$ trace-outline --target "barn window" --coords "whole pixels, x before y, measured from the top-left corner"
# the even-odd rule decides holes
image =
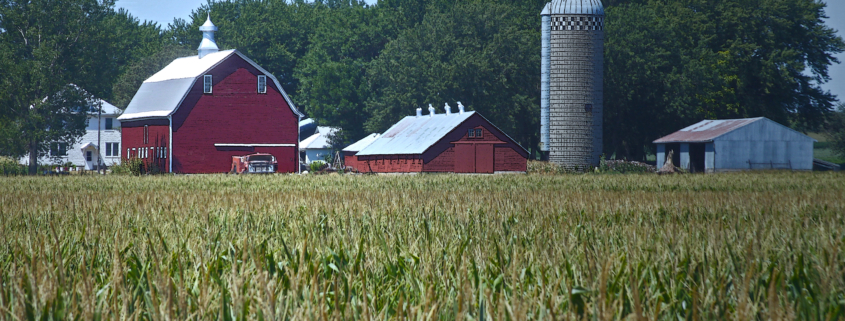
[[[204,75],[204,93],[208,94],[212,93],[212,75]]]
[[[264,75],[259,75],[258,78],[258,93],[266,93],[266,76]]]
[[[468,137],[472,138],[475,137],[475,133],[474,129],[469,129],[468,132]]]
[[[475,135],[477,138],[481,138],[482,136],[482,130],[480,129],[475,129]]]
[[[148,125],[144,125],[144,144],[148,144],[149,138],[148,140],[149,133],[148,129]]]

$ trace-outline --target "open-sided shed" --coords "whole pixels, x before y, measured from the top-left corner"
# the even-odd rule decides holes
[[[704,120],[654,141],[657,146],[657,168],[662,167],[669,150],[674,150],[673,164],[693,172],[711,172],[762,169],[812,170],[813,160],[813,138],[763,117],[753,118],[718,120]]]

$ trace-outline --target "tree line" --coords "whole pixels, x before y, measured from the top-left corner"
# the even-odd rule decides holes
[[[202,35],[198,30],[208,13],[219,28],[216,38],[221,49],[238,49],[276,76],[300,110],[324,125],[342,127],[347,143],[373,132],[382,132],[398,120],[431,103],[441,112],[444,103],[462,102],[470,110],[477,110],[526,148],[536,152],[539,140],[540,48],[540,12],[547,0],[380,0],[373,6],[357,0],[256,0],[212,1],[197,8],[188,20],[177,19],[165,26],[140,21],[124,10],[116,10],[112,0],[0,0],[0,153],[13,156],[44,149],[43,142],[79,137],[77,122],[58,119],[87,95],[105,99],[124,109],[142,81],[177,57],[194,55]],[[823,21],[825,5],[812,0],[606,0],[604,152],[609,156],[641,160],[654,148],[650,141],[704,118],[767,117],[806,132],[822,130],[833,113],[837,98],[819,86],[829,80],[828,67],[838,61],[832,56],[844,50],[845,44]],[[58,93],[76,92],[68,83],[88,91],[61,100]],[[67,136],[58,135],[62,126],[68,127]]]

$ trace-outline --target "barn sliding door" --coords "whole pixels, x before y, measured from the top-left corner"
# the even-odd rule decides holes
[[[457,173],[471,173],[475,172],[475,165],[476,161],[475,152],[475,148],[474,144],[455,144],[454,171]]]
[[[494,148],[493,144],[475,144],[475,173],[494,173]]]

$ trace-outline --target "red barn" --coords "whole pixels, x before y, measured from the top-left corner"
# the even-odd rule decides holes
[[[347,161],[347,166],[351,166],[361,172],[396,173],[427,172],[482,173],[513,172],[526,172],[528,152],[485,118],[473,111],[465,112],[461,104],[459,113],[451,113],[447,104],[446,114],[435,114],[434,108],[429,108],[430,115],[422,115],[418,108],[416,116],[407,116],[357,153],[352,162]]]
[[[218,29],[209,20],[199,29],[205,33],[197,56],[179,58],[145,81],[120,118],[122,129],[122,146],[125,151],[124,158],[139,158],[168,172],[183,173],[215,173],[228,172],[231,168],[232,156],[241,156],[258,152],[272,154],[278,161],[277,172],[298,172],[298,122],[302,116],[273,75],[236,50],[218,51],[212,33]]]

